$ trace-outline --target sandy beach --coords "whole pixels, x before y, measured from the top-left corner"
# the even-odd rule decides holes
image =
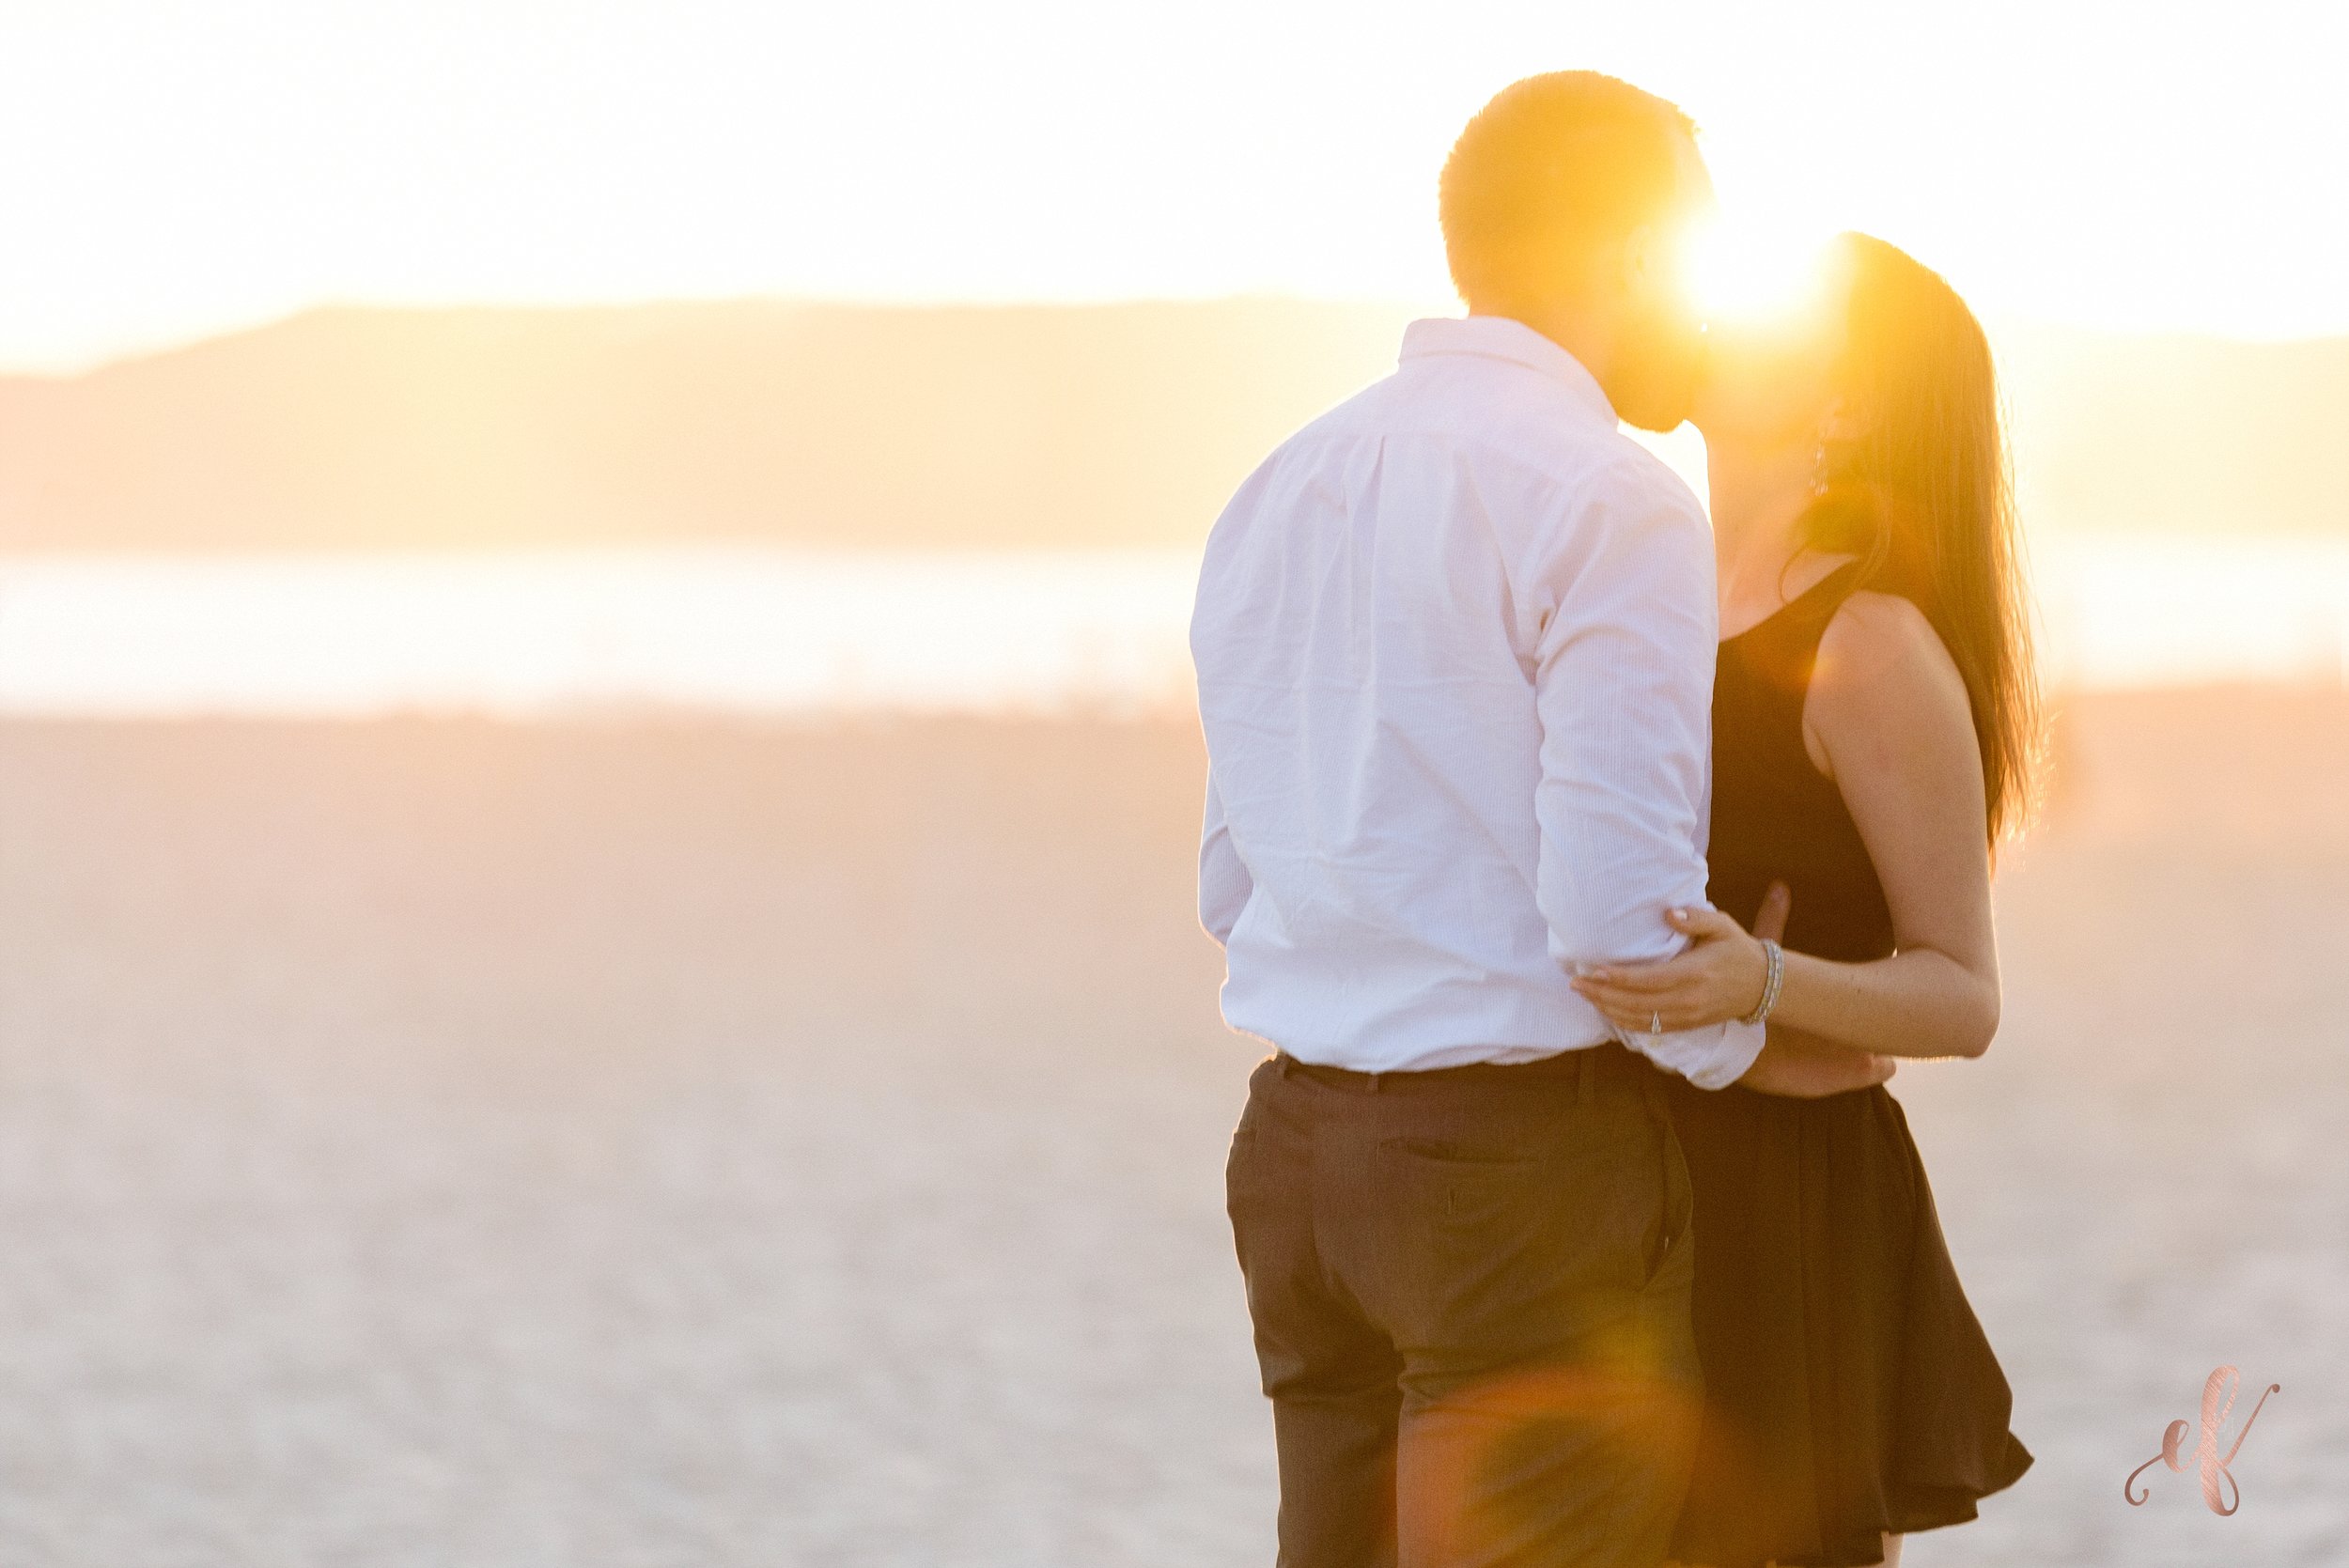
[[[1217,956],[1190,912],[1201,752],[1185,722],[874,722],[826,728],[682,721],[562,723],[12,723],[0,727],[0,1568],[476,1564],[500,1568],[1234,1568],[1270,1561],[1270,1446],[1220,1203],[1221,1152],[1255,1048],[1216,1020]],[[1895,1083],[1925,1148],[1952,1249],[2017,1390],[2017,1429],[2040,1463],[1974,1527],[1914,1542],[1910,1565],[2333,1565],[2349,1542],[2349,694],[2248,690],[2080,699],[2066,706],[2048,811],[2000,877],[2007,1025],[1983,1062],[1911,1067]],[[2234,1463],[2241,1512],[2213,1516],[2191,1478],[2155,1467],[2145,1508],[2120,1494],[2218,1363],[2280,1385]]]

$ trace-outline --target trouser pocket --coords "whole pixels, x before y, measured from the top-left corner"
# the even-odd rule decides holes
[[[1692,1250],[1694,1209],[1692,1180],[1663,1083],[1653,1077],[1643,1084],[1643,1098],[1659,1134],[1659,1181],[1661,1199],[1657,1223],[1649,1235],[1645,1255],[1644,1281],[1651,1286],[1668,1275],[1678,1276],[1686,1270]]]

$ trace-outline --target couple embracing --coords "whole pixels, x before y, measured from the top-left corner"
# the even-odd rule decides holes
[[[1243,485],[1210,538],[1191,632],[1211,770],[1201,857],[1202,920],[1226,951],[1225,1018],[1275,1048],[1254,1075],[1227,1167],[1228,1202],[1277,1442],[1283,1568],[1863,1565],[1897,1558],[1900,1535],[1963,1521],[2031,1462],[2008,1428],[2010,1391],[1952,1269],[1917,1150],[1887,1082],[1898,1059],[1980,1055],[1999,1010],[1990,900],[1992,849],[2025,795],[2033,697],[1990,354],[1970,311],[1940,277],[1883,241],[1845,235],[1815,308],[1767,327],[1703,327],[1681,287],[1686,232],[1712,205],[1691,123],[1674,106],[1607,76],[1567,71],[1517,83],[1470,121],[1442,172],[1440,223],[1467,318],[1414,323],[1395,372],[1292,437]],[[1619,426],[1668,430],[1692,417],[1706,438],[1713,514]]]

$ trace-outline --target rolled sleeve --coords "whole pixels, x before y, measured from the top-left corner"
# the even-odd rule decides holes
[[[1535,813],[1540,835],[1536,892],[1555,960],[1569,970],[1665,959],[1688,945],[1664,919],[1669,908],[1706,906],[1705,842],[1710,791],[1710,708],[1719,629],[1711,533],[1692,494],[1662,470],[1624,463],[1606,471],[1558,526],[1559,549],[1535,578],[1540,622],[1533,663],[1542,737]],[[1701,1087],[1718,1088],[1742,1075],[1761,1049],[1761,1029],[1719,1026],[1661,1033],[1616,1032],[1623,1043]]]
[[[1752,1065],[1766,1041],[1766,1026],[1740,1020],[1699,1030],[1666,1033],[1659,1035],[1632,1034],[1618,1031],[1618,1037],[1663,1068],[1679,1074],[1699,1089],[1714,1091],[1735,1084]]]

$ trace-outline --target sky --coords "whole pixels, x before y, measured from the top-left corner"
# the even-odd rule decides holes
[[[1988,313],[2119,329],[2275,337],[2349,333],[2349,114],[2339,106],[2349,4],[1771,4],[1323,0],[997,0],[989,5],[794,0],[406,0],[406,4],[8,0],[0,36],[0,368],[69,369],[328,303],[591,302],[760,294],[917,301],[1288,295],[1448,303],[1433,214],[1435,171],[1466,116],[1513,77],[1564,66],[1610,70],[1677,100],[1700,121],[1725,205],[1748,228],[1794,240],[1856,226],[1893,239],[1945,272]]]

